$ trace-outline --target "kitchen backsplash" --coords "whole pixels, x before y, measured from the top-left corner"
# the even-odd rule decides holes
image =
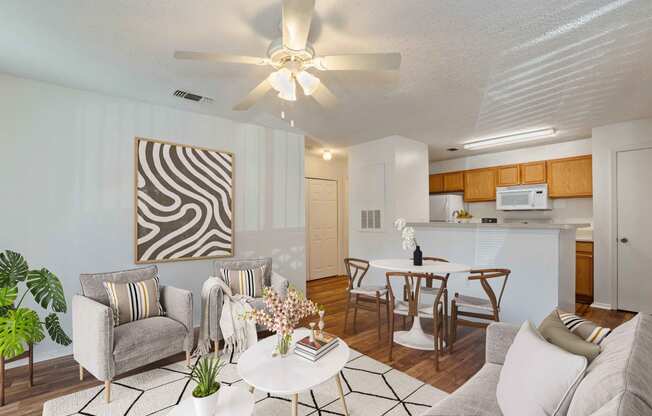
[[[497,211],[495,201],[491,202],[482,202],[466,204],[470,213],[478,220],[483,217],[497,218],[500,220],[521,219],[544,220],[551,220],[556,223],[592,223],[593,214],[592,203],[592,198],[571,198],[567,199],[553,199],[552,202],[553,209],[546,211]]]

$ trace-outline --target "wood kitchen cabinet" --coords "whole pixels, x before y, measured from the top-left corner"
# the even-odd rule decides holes
[[[442,174],[433,174],[429,176],[429,193],[439,193],[444,192],[444,184],[443,179],[444,175]]]
[[[496,199],[497,168],[483,168],[479,169],[469,170],[464,172],[464,202],[471,202],[492,201]]]
[[[519,185],[520,181],[520,174],[519,165],[508,165],[504,166],[499,166],[497,169],[497,177],[496,186],[508,186]]]
[[[546,174],[546,161],[538,161],[536,162],[523,163],[519,165],[520,169],[520,184],[536,184],[545,183],[547,179]]]
[[[592,159],[591,155],[583,156],[552,160],[547,161],[547,179],[549,196],[553,198],[580,197],[588,197],[592,196]]]
[[[458,192],[464,191],[464,185],[463,172],[453,172],[429,175],[429,193]]]
[[[576,242],[576,301],[582,303],[593,303],[593,285],[594,281],[593,270],[593,242]]]
[[[443,174],[443,180],[444,192],[460,192],[464,190],[464,181],[463,172],[459,171],[460,172],[452,172]]]

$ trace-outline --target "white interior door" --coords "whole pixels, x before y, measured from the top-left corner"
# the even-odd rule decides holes
[[[618,308],[626,310],[652,313],[652,249],[652,196],[650,192],[652,181],[652,149],[642,149],[617,153],[617,196],[618,218]]]
[[[308,233],[309,255],[309,280],[337,275],[338,253],[338,220],[337,181],[316,179],[307,179],[308,197]]]

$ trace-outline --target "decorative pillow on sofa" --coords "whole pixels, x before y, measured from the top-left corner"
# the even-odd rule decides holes
[[[604,338],[611,333],[611,329],[607,328],[601,327],[594,323],[570,313],[559,311],[559,317],[569,330],[586,341],[598,345],[600,345]]]
[[[223,279],[230,288],[233,294],[238,294],[257,298],[263,296],[263,283],[265,267],[263,266],[250,269],[237,270],[233,269],[221,269]]]
[[[554,310],[541,324],[538,329],[543,337],[549,342],[571,353],[584,356],[588,359],[589,363],[599,355],[601,351],[600,346],[586,341],[570,331],[560,318],[557,310]]]
[[[582,379],[587,366],[587,359],[583,357],[568,352],[546,341],[531,324],[528,320],[522,326],[508,351],[499,377],[496,395],[498,404],[504,416],[565,416],[575,389]]]
[[[114,319],[115,326],[142,319],[163,315],[163,310],[160,303],[160,293],[158,276],[154,278],[135,282],[126,282],[122,283],[118,282],[104,281],[103,284],[107,292]]]

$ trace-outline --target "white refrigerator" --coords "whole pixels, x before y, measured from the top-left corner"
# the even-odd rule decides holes
[[[430,195],[430,221],[454,221],[454,212],[465,208],[462,195],[450,194],[439,194],[437,195]]]

